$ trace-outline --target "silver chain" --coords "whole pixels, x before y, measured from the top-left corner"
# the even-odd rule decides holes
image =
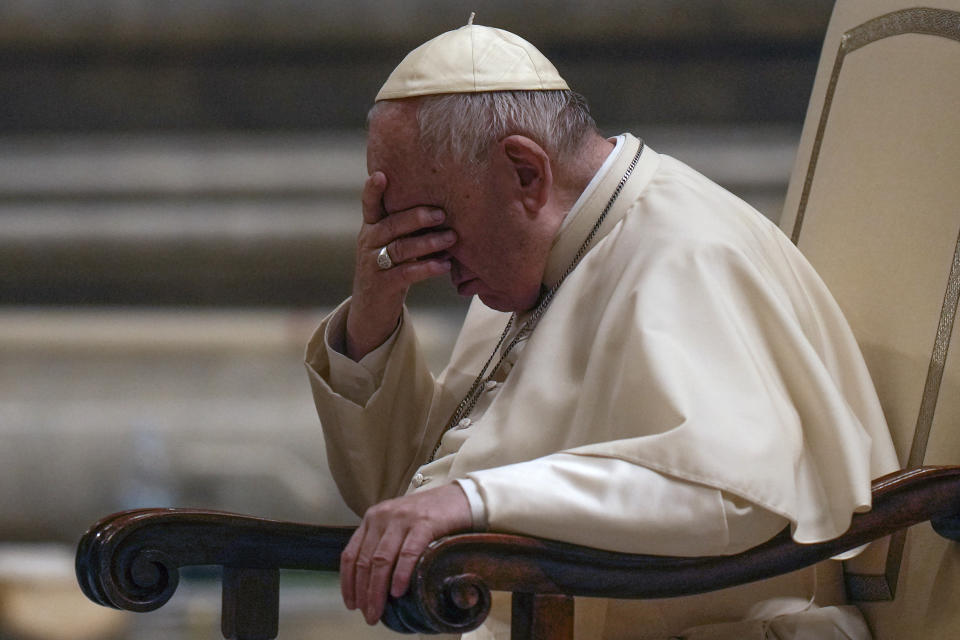
[[[564,281],[574,270],[584,255],[635,168],[644,149],[644,143],[640,140],[640,147],[601,213],[571,262],[558,281],[542,295],[536,308],[504,350],[490,374],[486,375],[487,370],[516,321],[517,314],[513,312],[494,349],[442,432],[430,456],[428,463],[434,460],[441,445],[443,436],[473,410],[479,399],[485,384],[493,378],[509,354],[516,345],[531,334]]]

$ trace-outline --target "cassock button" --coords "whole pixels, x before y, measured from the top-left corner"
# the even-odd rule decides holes
[[[484,385],[486,391],[491,391],[497,387],[499,383],[497,381],[491,380],[487,380]]]
[[[463,429],[467,428],[472,424],[472,420],[469,418],[462,418],[457,424],[455,428],[458,429]]]
[[[428,481],[422,473],[418,472],[413,478],[413,484],[415,488],[419,488]]]

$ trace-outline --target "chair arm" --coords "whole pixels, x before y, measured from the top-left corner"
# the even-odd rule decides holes
[[[422,554],[414,573],[409,591],[401,598],[393,601],[383,622],[396,630],[424,633],[460,633],[478,627],[489,611],[491,590],[550,595],[588,596],[628,599],[648,599],[697,594],[764,579],[806,567],[928,519],[942,536],[960,541],[960,467],[925,467],[892,473],[873,481],[873,506],[869,512],[854,515],[849,530],[838,538],[817,544],[798,544],[791,539],[787,529],[766,543],[732,556],[676,557],[623,554],[523,536],[496,534],[459,534],[437,540]]]
[[[873,482],[873,509],[854,516],[848,532],[832,541],[806,545],[794,543],[786,531],[764,544],[736,555],[708,557],[669,557],[613,553],[570,544],[507,534],[472,533],[447,536],[432,543],[419,559],[408,592],[399,599],[391,598],[382,622],[398,632],[461,633],[477,627],[489,612],[491,590],[550,595],[558,594],[620,598],[658,598],[701,593],[778,575],[802,568],[925,520],[932,520],[940,534],[960,540],[960,467],[925,467],[891,474]],[[134,611],[150,611],[163,605],[176,590],[179,567],[197,565],[222,565],[224,570],[224,637],[266,640],[276,635],[276,574],[280,568],[337,571],[340,555],[354,529],[281,522],[226,513],[185,509],[147,509],[119,513],[97,522],[79,543],[76,566],[79,583],[87,597],[103,605]],[[244,613],[268,607],[267,622],[245,620]],[[263,631],[236,631],[253,626]]]
[[[105,606],[137,612],[151,611],[164,605],[178,588],[179,568],[187,566],[218,565],[223,567],[223,596],[222,629],[224,637],[242,640],[270,640],[277,635],[279,568],[337,571],[340,554],[355,529],[351,527],[327,527],[278,521],[213,511],[186,509],[142,509],[113,514],[94,524],[81,538],[76,557],[76,573],[82,590],[92,601]]]

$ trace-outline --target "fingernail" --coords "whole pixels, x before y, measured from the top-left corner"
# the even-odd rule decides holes
[[[431,218],[436,222],[442,222],[445,216],[443,210],[436,209],[431,212]]]

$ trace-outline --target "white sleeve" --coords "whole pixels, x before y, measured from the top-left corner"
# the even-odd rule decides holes
[[[733,554],[764,542],[788,525],[786,519],[723,491],[670,477],[619,459],[559,453],[534,460],[470,473],[467,478],[475,484],[482,508],[471,503],[472,512],[485,514],[489,529],[563,540],[578,544],[631,553],[689,556]]]
[[[475,482],[468,478],[460,478],[453,481],[460,485],[466,496],[471,510],[472,526],[473,531],[483,531],[487,530],[487,523],[486,508],[483,499]]]
[[[346,329],[345,325],[348,305],[344,303],[330,317],[325,329],[324,340],[329,366],[328,382],[331,388],[344,397],[361,406],[367,402],[379,385],[392,348],[400,329],[400,324],[385,342],[356,362],[345,355]]]
[[[399,324],[399,330],[382,349],[389,352],[382,372],[370,372],[364,364],[343,362],[347,371],[359,371],[353,382],[364,389],[337,389],[332,386],[330,356],[336,353],[327,343],[327,328],[333,318],[329,314],[321,323],[307,344],[304,357],[307,374],[323,432],[330,470],[345,501],[356,513],[361,514],[372,505],[401,494],[409,482],[410,468],[439,437],[438,432],[443,426],[430,427],[428,419],[438,387],[419,349],[411,323],[405,318]],[[372,393],[366,398],[360,397],[372,388]]]

